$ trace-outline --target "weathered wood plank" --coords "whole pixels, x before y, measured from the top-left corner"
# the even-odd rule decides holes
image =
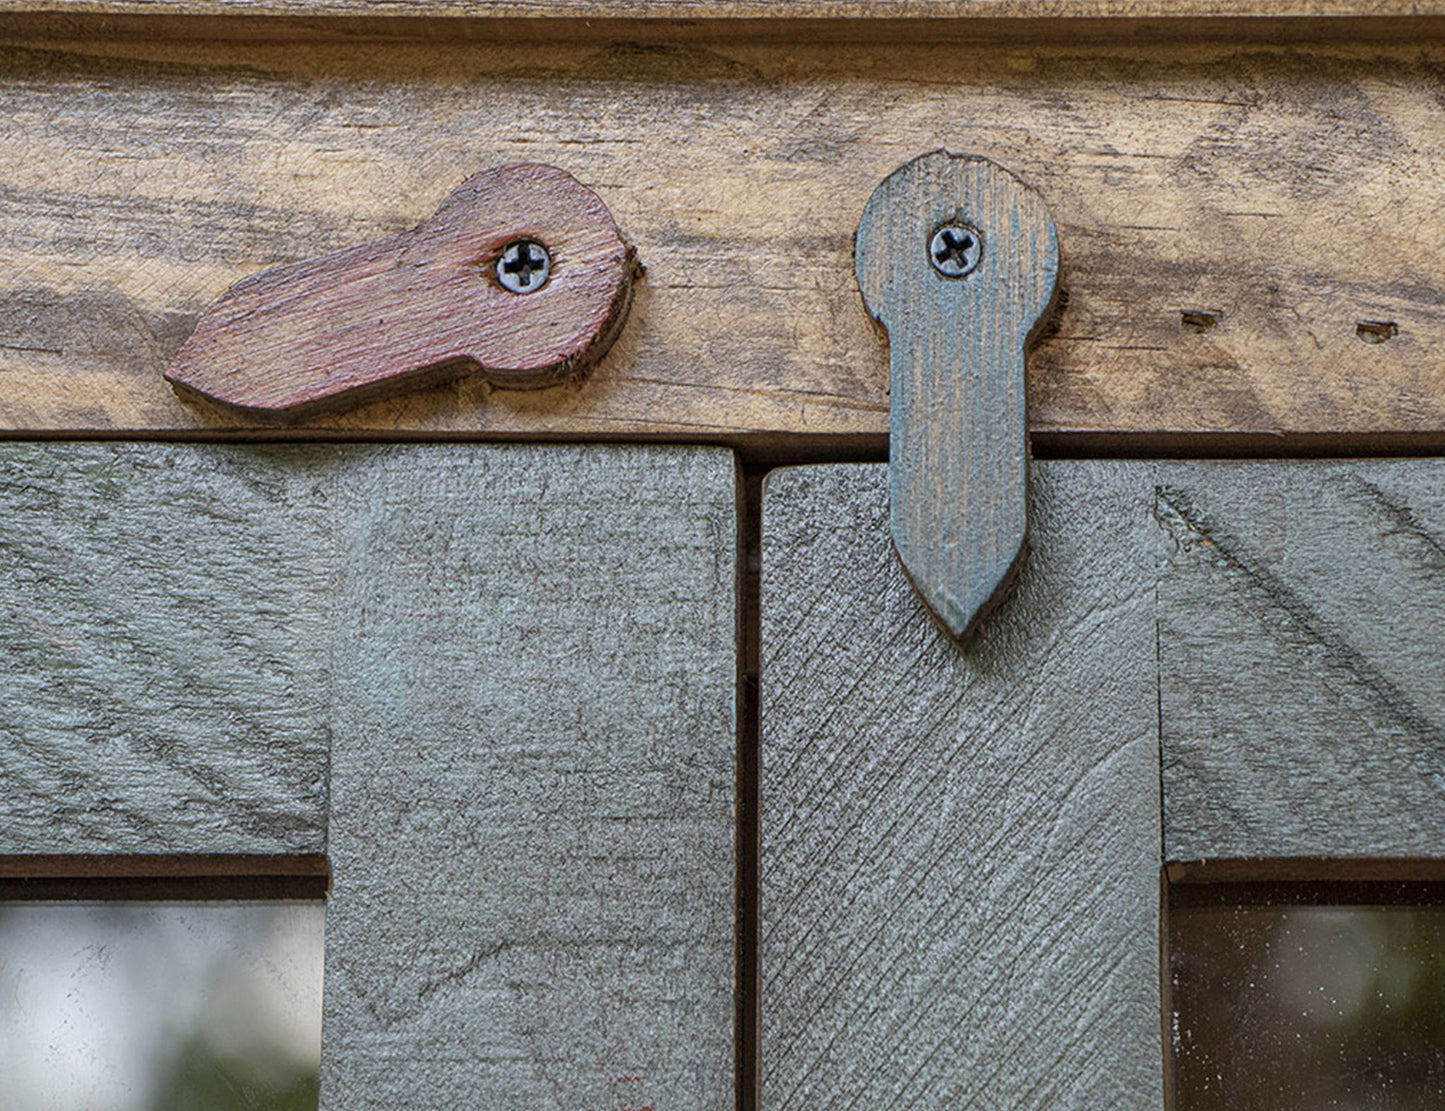
[[[360,0],[0,0],[0,12],[78,12],[153,14],[297,16],[323,17],[356,16],[403,18],[421,16],[518,19],[759,19],[784,20],[842,18],[873,21],[901,18],[992,20],[1166,19],[1189,20],[1213,17],[1247,18],[1362,17],[1416,16],[1445,8],[1423,0],[395,0],[382,4]]]
[[[1161,466],[1156,512],[1165,545],[1159,590],[1159,636],[1166,842],[1168,859],[1316,856],[1359,857],[1440,856],[1445,849],[1445,555],[1445,465],[1436,460],[1276,464],[1182,464]]]
[[[326,758],[331,728],[329,640],[336,544],[325,489],[338,476],[338,455],[328,450],[115,444],[13,444],[0,446],[0,737],[0,853],[301,853],[325,849]]]
[[[731,456],[715,449],[518,448],[394,450],[353,478],[338,605],[348,619],[337,662],[338,720],[333,751],[323,1105],[332,1108],[666,1107],[728,1111],[733,1107],[733,856],[735,635],[734,483]]]
[[[889,548],[885,468],[834,466],[773,473],[765,497],[762,598],[761,917],[761,1105],[771,1109],[873,1106],[1148,1109],[1162,1106],[1158,979],[1159,789],[1157,751],[1149,464],[1043,463],[1037,467],[1034,552],[1018,583],[971,649],[961,650],[938,631],[910,590]]]
[[[1435,276],[1445,237],[1433,206],[1445,186],[1445,133],[1436,125],[1445,48],[1432,43],[1335,43],[1285,49],[1254,43],[966,48],[918,33],[911,41],[874,44],[719,40],[642,46],[609,43],[225,44],[53,40],[0,49],[0,81],[8,112],[0,155],[0,427],[13,430],[192,430],[215,427],[173,398],[160,373],[206,305],[239,277],[416,224],[468,173],[515,160],[545,160],[566,168],[602,195],[648,267],[631,324],[586,385],[525,394],[470,382],[320,421],[316,428],[383,433],[736,436],[799,433],[881,438],[887,425],[885,345],[865,313],[852,276],[852,231],[869,192],[903,157],[944,146],[996,159],[1041,192],[1058,222],[1067,304],[1031,366],[1029,394],[1035,434],[1385,434],[1438,440],[1445,417],[1439,351],[1445,350],[1445,291]]]
[[[413,446],[305,448],[102,444],[13,444],[0,448],[0,692],[7,712],[0,726],[0,852],[22,863],[11,873],[61,875],[66,854],[249,854],[234,871],[265,869],[263,854],[316,853],[329,846],[335,888],[328,915],[327,1097],[333,1107],[452,1105],[568,1107],[623,1103],[732,1108],[735,518],[732,456],[716,449]],[[327,811],[328,755],[335,799]]]
[[[624,7],[578,14],[559,4],[526,7],[511,0],[503,12],[484,3],[443,11],[417,3],[286,11],[221,6],[199,9],[149,4],[124,11],[69,2],[28,7],[25,0],[0,0],[0,39],[30,42],[95,41],[394,44],[399,43],[458,44],[526,41],[533,44],[621,42],[645,47],[727,43],[928,43],[991,49],[1033,49],[1042,45],[1201,44],[1206,42],[1281,46],[1441,41],[1445,36],[1445,8],[1399,0],[1384,0],[1326,11],[1251,8],[1248,3],[1193,11],[1123,13],[1013,12],[977,5],[961,11],[942,8],[868,5],[856,11],[779,3],[768,10],[715,8],[703,13]]]

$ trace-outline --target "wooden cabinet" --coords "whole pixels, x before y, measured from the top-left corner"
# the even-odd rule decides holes
[[[1165,1099],[1160,886],[1207,877],[1194,861],[1241,860],[1234,875],[1431,870],[1444,845],[1445,487],[1439,208],[1445,15],[1413,4],[908,0],[894,10],[837,3],[476,5],[102,1],[82,6],[0,2],[0,80],[9,123],[0,139],[0,464],[0,875],[328,875],[325,1106],[823,1110],[868,1105],[1159,1108]],[[647,269],[623,336],[586,382],[528,394],[461,383],[290,427],[250,423],[179,402],[160,374],[205,305],[242,275],[409,226],[470,172],[522,159],[560,164],[602,195]],[[1017,591],[965,648],[943,638],[918,605],[887,546],[887,360],[853,281],[852,232],[876,182],[908,157],[940,146],[995,158],[1044,195],[1058,223],[1064,302],[1029,366],[1035,542]]]

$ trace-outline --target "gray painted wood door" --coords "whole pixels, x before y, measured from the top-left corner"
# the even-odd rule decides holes
[[[328,908],[323,1103],[328,1108],[647,1106],[721,1110],[732,1107],[735,607],[735,487],[731,455],[714,449],[505,446],[237,447],[147,444],[9,444],[0,449],[0,693],[7,711],[0,723],[0,853],[329,853],[334,877]]]
[[[325,1105],[723,1108],[732,1106],[735,601],[735,494],[731,456],[713,449],[426,446],[246,447],[148,444],[9,444],[0,449],[0,694],[0,854],[328,853],[335,873],[328,918]],[[1344,463],[1040,462],[1035,471],[1035,549],[1017,592],[967,650],[943,639],[912,595],[887,545],[885,469],[845,465],[775,472],[766,487],[762,599],[761,1105],[764,1109],[875,1106],[1160,1107],[1159,866],[1202,856],[1431,856],[1445,846],[1445,685],[1439,682],[1445,607],[1445,474],[1435,461]]]
[[[761,662],[761,1105],[767,1111],[885,1106],[1036,1109],[1095,1107],[1157,1111],[1163,1100],[1159,986],[1159,866],[1201,856],[1445,856],[1445,467],[1433,460],[1347,463],[1040,462],[1034,472],[1034,549],[1019,586],[974,644],[960,650],[933,627],[888,548],[886,469],[874,465],[799,468],[770,475],[764,502]]]

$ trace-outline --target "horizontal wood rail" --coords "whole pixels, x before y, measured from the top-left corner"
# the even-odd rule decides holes
[[[0,854],[0,880],[68,879],[78,877],[100,877],[121,879],[226,876],[295,876],[326,877],[330,871],[324,854],[265,854],[187,853],[180,854]]]
[[[196,901],[220,899],[324,899],[330,884],[330,868],[325,855],[318,855],[219,854],[50,854],[0,855],[0,901],[53,899],[171,901]]]
[[[1445,892],[1445,859],[1424,857],[1400,858],[1279,857],[1248,859],[1221,859],[1172,862],[1166,865],[1165,876],[1171,888],[1189,887],[1236,888],[1290,885],[1326,891],[1333,885],[1435,885]]]
[[[906,22],[947,20],[979,25],[1031,21],[1072,24],[1084,21],[1184,23],[1210,19],[1270,21],[1417,19],[1445,13],[1441,4],[1427,0],[521,0],[233,0],[0,0],[0,14],[270,17],[325,19],[365,17],[376,22],[404,22],[427,18],[563,24],[585,21],[700,23],[704,22],[792,24],[802,21],[844,21],[864,27]]]
[[[1436,41],[1445,38],[1445,10],[1438,5],[1341,3],[1328,12],[1301,6],[1293,12],[1268,3],[1187,5],[1170,12],[1140,5],[1134,14],[1079,10],[1045,14],[1021,6],[1006,12],[997,4],[880,4],[849,16],[843,4],[717,5],[687,9],[658,1],[629,5],[564,4],[527,7],[503,3],[462,4],[400,3],[389,5],[298,0],[293,4],[252,4],[221,0],[210,3],[10,3],[0,0],[0,38],[18,42],[159,40],[271,43],[369,43],[624,42],[645,45],[732,43],[916,44],[921,41],[1016,46],[1248,42],[1258,45]],[[583,7],[607,14],[580,14]]]
[[[1042,193],[1058,219],[1065,303],[1028,368],[1032,431],[1040,454],[1291,454],[1437,452],[1445,448],[1445,237],[1435,213],[1445,188],[1445,131],[1439,124],[1445,6],[1395,3],[1227,5],[1144,3],[833,5],[788,6],[663,4],[538,6],[429,4],[387,7],[476,31],[472,41],[391,38],[392,16],[333,28],[337,41],[301,41],[328,19],[353,19],[357,4],[177,4],[68,6],[0,4],[0,84],[12,109],[0,179],[0,435],[200,438],[609,439],[713,442],[810,457],[872,455],[887,433],[886,341],[867,317],[852,276],[852,232],[875,183],[909,156],[940,147],[993,157]],[[415,225],[469,172],[519,159],[555,162],[600,193],[647,268],[627,330],[585,384],[536,392],[497,390],[474,380],[280,430],[182,403],[160,375],[203,310],[237,278]],[[1223,37],[1140,43],[1149,19]],[[950,33],[1009,26],[1009,44],[961,49]],[[215,13],[266,13],[274,41],[240,41],[247,29]],[[849,29],[853,42],[823,42],[829,19]],[[1303,37],[1284,47],[1263,33],[1283,26]],[[1091,19],[1109,31],[1102,41],[1073,34]],[[550,27],[574,36],[530,53]]]

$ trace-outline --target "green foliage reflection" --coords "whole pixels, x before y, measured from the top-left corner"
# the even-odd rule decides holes
[[[195,1036],[180,1045],[159,1079],[157,1092],[148,1111],[317,1111],[319,1096],[319,1076],[316,1070],[301,1069],[270,1059],[258,1060],[220,1052],[205,1036]]]
[[[35,901],[0,905],[0,1105],[7,1111],[51,1111],[59,1107],[117,1111],[313,1111],[318,1105],[323,905],[318,901],[168,903]]]

